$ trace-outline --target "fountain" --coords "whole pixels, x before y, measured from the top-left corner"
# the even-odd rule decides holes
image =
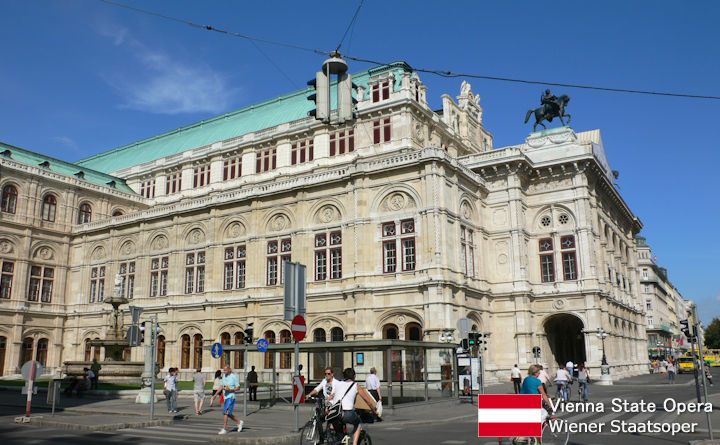
[[[118,274],[115,279],[113,295],[103,301],[114,307],[108,316],[108,328],[104,339],[91,341],[90,345],[96,347],[103,347],[105,351],[105,359],[99,363],[102,367],[98,377],[104,382],[131,384],[139,384],[144,367],[144,362],[131,362],[123,360],[123,352],[129,345],[127,339],[119,306],[128,303],[128,299],[122,296],[122,283],[121,278]],[[84,368],[91,368],[92,361],[66,361],[62,370],[67,376],[76,377],[85,375]]]

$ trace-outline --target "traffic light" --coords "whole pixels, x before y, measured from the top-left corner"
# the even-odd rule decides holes
[[[354,112],[357,101],[353,96],[353,92],[358,87],[351,81],[351,75],[347,73],[338,74],[337,92],[338,96],[338,123],[341,124],[355,120],[355,112]]]
[[[315,92],[306,98],[314,102],[316,108],[308,112],[308,116],[313,116],[315,119],[323,121],[325,123],[329,123],[330,111],[330,87],[328,75],[322,71],[318,71],[316,74],[316,78],[307,82],[308,85],[315,88]]]
[[[680,320],[681,330],[685,336],[686,338],[691,339],[694,335],[694,330],[690,327],[689,322],[689,320],[685,319],[687,320]]]
[[[244,342],[247,344],[252,344],[253,342],[253,323],[248,323],[244,332]]]
[[[477,340],[476,333],[472,332],[468,333],[468,343],[470,347],[477,346]]]
[[[470,348],[469,341],[470,340],[466,338],[461,340],[461,347],[464,351],[468,351]]]

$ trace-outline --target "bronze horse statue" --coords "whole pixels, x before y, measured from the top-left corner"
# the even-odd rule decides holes
[[[537,125],[540,124],[546,129],[548,128],[541,122],[544,120],[551,122],[556,117],[560,119],[564,127],[566,124],[562,117],[567,117],[567,123],[569,123],[572,115],[565,113],[565,107],[570,100],[568,95],[563,94],[554,101],[545,104],[541,107],[533,110],[528,110],[525,120],[526,124],[533,112],[536,120],[534,124],[533,131],[536,131]]]

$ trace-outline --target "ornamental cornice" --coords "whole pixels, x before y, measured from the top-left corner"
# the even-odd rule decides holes
[[[250,184],[240,189],[213,193],[202,197],[189,199],[170,204],[157,206],[147,209],[103,220],[92,222],[75,227],[72,233],[76,235],[102,229],[163,217],[168,215],[221,205],[243,200],[309,187],[314,187],[332,182],[350,178],[359,174],[371,174],[390,169],[400,168],[434,160],[444,161],[474,181],[484,189],[485,185],[482,178],[450,156],[443,150],[439,148],[425,148],[421,150],[408,150],[399,154],[378,158],[359,160],[354,164],[341,166],[337,168],[316,173],[295,176],[285,179],[272,178],[262,183]]]
[[[40,177],[68,185],[109,195],[111,195],[136,202],[146,204],[146,200],[138,195],[118,190],[110,187],[104,186],[81,180],[75,177],[65,175],[46,169],[22,163],[6,158],[0,158],[0,166],[22,172],[36,177]]]

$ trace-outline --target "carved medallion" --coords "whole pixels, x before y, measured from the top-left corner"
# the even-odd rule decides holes
[[[565,308],[567,304],[567,302],[565,299],[561,298],[557,299],[553,302],[553,307],[557,310],[561,310]]]
[[[104,258],[105,258],[105,250],[103,246],[97,246],[99,247],[95,248],[92,254],[92,259],[95,260],[100,260]],[[47,248],[43,248],[42,250],[41,248],[40,256],[43,257],[43,252],[41,251],[46,249]]]
[[[270,225],[271,229],[275,231],[280,231],[288,227],[289,220],[288,219],[285,215],[279,214],[272,218]]]
[[[121,250],[121,254],[125,255],[129,255],[133,253],[135,249],[134,243],[131,241],[127,241],[122,245]]]
[[[193,229],[188,236],[188,241],[190,245],[198,244],[204,241],[205,237],[204,233],[202,230],[198,229]]]
[[[387,205],[389,210],[396,211],[403,209],[406,205],[406,199],[402,193],[396,193],[391,195],[387,201]]]
[[[326,204],[319,212],[319,217],[320,221],[324,223],[328,223],[332,221],[336,218],[336,212],[333,206],[327,205]]]
[[[471,219],[472,215],[472,210],[469,204],[465,202],[461,205],[461,213],[464,218],[468,220]]]
[[[0,253],[7,254],[12,253],[14,250],[14,246],[12,242],[6,239],[3,239],[0,243]]]
[[[153,250],[160,250],[164,249],[168,247],[168,242],[167,238],[163,235],[159,235],[153,240],[152,245]]]
[[[242,224],[238,223],[232,223],[228,228],[226,232],[227,236],[230,238],[237,238],[244,234],[244,227]]]
[[[424,143],[425,139],[424,131],[424,127],[422,123],[418,122],[415,125],[415,136],[417,140],[420,144]]]
[[[498,263],[501,264],[506,264],[508,260],[508,259],[507,255],[503,254],[500,254],[498,257]]]

